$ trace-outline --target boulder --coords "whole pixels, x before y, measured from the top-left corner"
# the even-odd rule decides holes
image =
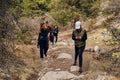
[[[60,80],[71,79],[76,77],[74,74],[70,73],[67,71],[57,71],[59,72],[55,71],[57,72],[52,71],[48,72],[40,79],[37,80]]]
[[[60,53],[57,58],[58,59],[63,59],[61,58],[70,59],[73,57],[69,54],[67,53]]]
[[[100,50],[100,48],[97,44],[94,48],[94,52],[99,52]]]
[[[72,72],[80,70],[79,69],[79,67],[77,66],[71,66],[70,71]]]

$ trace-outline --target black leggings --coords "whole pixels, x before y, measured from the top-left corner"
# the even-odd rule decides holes
[[[48,46],[48,40],[43,41],[45,40],[41,40],[40,47],[40,57],[43,58],[45,54],[46,57],[47,55],[48,48],[49,44]]]
[[[40,48],[40,58],[43,58],[45,54],[46,57],[47,55],[48,48]]]
[[[79,56],[79,67],[82,67],[82,55],[85,48],[85,46],[79,47],[75,46],[75,61],[77,61],[78,54]]]
[[[55,32],[54,36],[56,40],[54,41],[57,42],[58,40],[58,34],[56,33]]]
[[[59,41],[58,40],[58,36],[55,36],[56,39],[55,42]]]

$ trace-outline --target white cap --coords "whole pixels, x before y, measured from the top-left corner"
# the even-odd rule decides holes
[[[82,22],[78,21],[75,23],[75,29],[80,29],[81,23]]]

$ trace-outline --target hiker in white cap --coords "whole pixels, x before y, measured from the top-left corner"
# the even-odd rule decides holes
[[[73,66],[77,65],[77,58],[79,55],[79,73],[82,73],[83,69],[82,71],[82,55],[85,48],[86,44],[87,37],[86,30],[83,29],[81,25],[81,22],[80,21],[76,21],[75,24],[75,29],[72,34],[72,39],[74,40],[75,44],[75,57],[73,65],[75,65]]]

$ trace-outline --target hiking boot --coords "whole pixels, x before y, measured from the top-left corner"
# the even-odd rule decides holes
[[[77,65],[77,61],[74,61],[73,66],[76,66]]]
[[[76,66],[78,64],[74,63],[73,62],[73,66]]]
[[[80,67],[78,72],[79,72],[80,75],[83,71],[82,72],[82,67]]]
[[[47,54],[45,54],[45,57],[47,57]]]
[[[79,70],[78,73],[80,74],[84,71],[81,70]]]

